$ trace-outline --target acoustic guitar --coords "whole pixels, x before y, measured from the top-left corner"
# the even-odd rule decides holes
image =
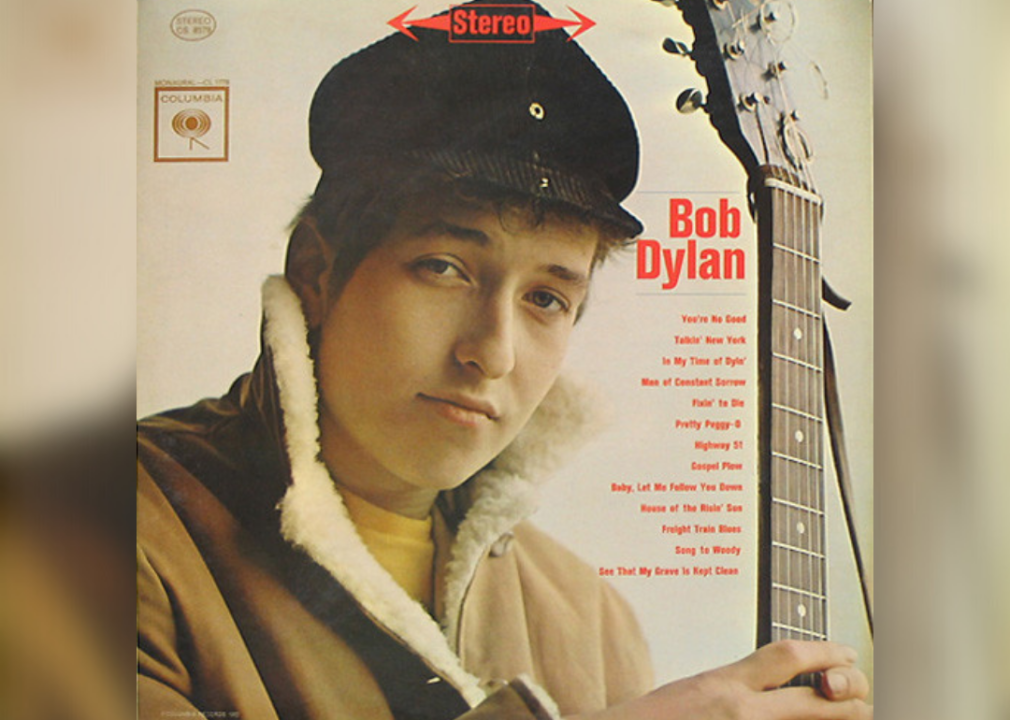
[[[704,108],[721,139],[743,165],[748,179],[748,196],[758,233],[758,452],[759,490],[758,645],[782,639],[824,640],[828,637],[825,535],[824,441],[825,437],[825,356],[820,255],[820,225],[823,204],[810,172],[811,149],[790,99],[787,80],[791,70],[783,59],[782,47],[794,30],[796,19],[791,2],[739,0],[680,0],[676,4],[695,33],[694,47],[669,39],[663,44],[666,51],[691,57],[708,85],[707,98],[698,90],[686,90],[676,101],[681,112]],[[813,685],[815,676],[797,678],[793,684]]]

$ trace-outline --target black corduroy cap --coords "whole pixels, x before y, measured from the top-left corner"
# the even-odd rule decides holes
[[[469,178],[532,197],[565,204],[622,228],[630,238],[640,233],[643,225],[620,205],[636,185],[639,163],[639,143],[634,121],[624,99],[586,53],[561,29],[537,32],[532,43],[450,43],[447,32],[413,26],[417,41],[401,33],[391,35],[342,60],[329,71],[314,94],[309,121],[311,152],[322,170],[321,188],[329,175],[394,157],[440,169],[455,177]],[[493,4],[477,0],[462,7]],[[536,14],[547,15],[538,5]]]

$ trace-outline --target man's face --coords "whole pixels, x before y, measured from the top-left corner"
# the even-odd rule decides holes
[[[515,438],[552,385],[560,369],[579,306],[585,300],[598,233],[590,227],[551,219],[534,226],[522,211],[497,212],[457,207],[446,209],[415,209],[404,213],[387,238],[364,259],[323,317],[316,361],[321,397],[322,455],[337,481],[382,506],[399,494],[433,498],[437,491],[456,487],[500,453]]]

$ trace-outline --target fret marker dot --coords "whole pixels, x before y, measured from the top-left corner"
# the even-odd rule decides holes
[[[795,438],[798,443],[800,443],[804,442],[805,438],[805,436],[803,432],[799,430],[797,430],[794,435]]]
[[[802,339],[803,337],[803,333],[801,329],[799,328],[795,328],[793,332],[793,334],[794,338],[798,341]]]
[[[806,530],[805,524],[802,522],[797,522],[796,527],[797,532],[801,535],[805,534]]]
[[[796,609],[798,614],[800,618],[805,618],[807,614],[807,609],[805,605],[799,604]]]

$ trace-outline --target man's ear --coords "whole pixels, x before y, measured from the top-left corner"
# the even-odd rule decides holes
[[[322,237],[313,218],[301,218],[292,233],[288,246],[285,269],[285,277],[300,299],[309,329],[317,329],[324,320],[329,300],[329,283],[335,252],[331,245]]]

